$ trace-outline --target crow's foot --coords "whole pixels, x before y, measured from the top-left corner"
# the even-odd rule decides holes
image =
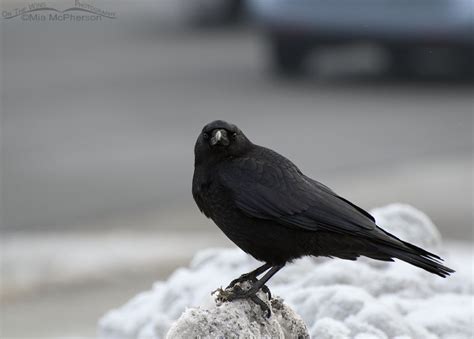
[[[256,295],[258,291],[254,291],[252,287],[249,290],[245,291],[238,285],[236,285],[229,294],[226,295],[228,301],[240,299],[247,299],[247,298],[251,300],[258,305],[259,305],[266,317],[269,318],[271,314],[271,310],[265,302]],[[267,286],[264,286],[265,288],[262,287],[262,290],[266,290],[265,293],[271,295],[269,290]]]
[[[233,290],[236,286],[236,285],[241,283],[244,282],[248,282],[255,283],[259,280],[254,276],[256,275],[248,274],[249,273],[241,275],[239,278],[233,280],[226,288],[226,290],[231,289]],[[261,288],[262,291],[268,295],[268,300],[272,299],[272,296],[269,288],[265,285],[264,284]],[[242,290],[241,287],[240,290]]]
[[[265,302],[257,296],[258,289],[257,291],[252,287],[248,290],[244,290],[238,285],[234,285],[234,288],[228,288],[224,289],[220,288],[216,289],[212,294],[217,293],[217,299],[223,302],[227,302],[239,299],[249,299],[258,305],[259,305],[263,312],[266,317],[269,318],[271,314],[271,310]],[[265,285],[261,287],[261,288],[264,293],[267,293],[269,300],[271,299],[271,293],[268,287]]]
[[[269,289],[266,285],[261,286],[260,288],[256,288],[256,287],[257,286],[253,285],[249,288],[250,289],[244,290],[239,286],[241,285],[235,285],[229,292],[229,300],[242,299],[249,298],[252,296],[257,294],[257,293],[260,289],[265,293],[268,295],[268,299],[271,299],[271,293]],[[228,290],[226,287],[226,291]]]
[[[259,305],[264,314],[267,318],[270,318],[271,314],[271,311],[267,304],[255,295],[254,295],[250,297],[251,300],[258,305]]]

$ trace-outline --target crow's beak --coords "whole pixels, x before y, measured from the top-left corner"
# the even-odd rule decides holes
[[[229,144],[229,140],[227,136],[227,131],[223,129],[216,129],[215,131],[214,129],[213,135],[210,141],[211,146],[219,145],[223,145],[226,146]]]

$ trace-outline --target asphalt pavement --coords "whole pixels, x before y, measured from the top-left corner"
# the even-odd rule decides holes
[[[117,18],[92,24],[2,21],[3,110],[3,228],[9,231],[40,231],[46,229],[82,229],[101,221],[129,218],[154,218],[176,209],[197,215],[190,193],[194,141],[203,125],[213,119],[226,119],[239,125],[254,142],[271,147],[289,157],[309,175],[324,182],[367,209],[391,201],[410,202],[424,210],[435,219],[451,228],[442,233],[464,238],[472,225],[473,84],[448,82],[396,81],[368,72],[358,72],[357,59],[364,64],[364,54],[354,54],[353,59],[336,55],[332,66],[293,81],[279,79],[269,71],[264,41],[253,28],[194,30],[186,26],[170,25],[151,21],[150,15],[134,16],[126,12],[117,12]],[[178,216],[155,227],[168,227],[167,223],[188,227]],[[370,180],[375,176],[386,182],[374,191]],[[377,196],[367,196],[362,189],[353,190],[360,182]],[[420,187],[420,178],[434,176],[433,180]],[[393,176],[401,177],[402,187],[393,185]]]

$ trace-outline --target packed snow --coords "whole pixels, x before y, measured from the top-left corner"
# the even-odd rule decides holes
[[[298,315],[279,298],[268,299],[268,295],[259,291],[258,296],[271,310],[272,316],[268,318],[262,316],[262,310],[260,306],[249,300],[237,300],[234,302],[223,302],[218,299],[215,306],[208,308],[188,308],[175,323],[171,327],[166,336],[168,338],[235,338],[237,334],[242,338],[293,338],[304,339],[309,338],[308,330],[302,318]],[[245,283],[247,289],[251,286],[247,283]],[[216,297],[220,294],[216,292]]]
[[[303,258],[288,265],[271,279],[268,285],[274,295],[280,297],[303,319],[312,338],[325,339],[353,338],[358,339],[433,339],[437,338],[454,339],[473,338],[474,304],[473,257],[472,249],[462,250],[456,248],[444,249],[438,230],[426,215],[410,206],[395,204],[371,211],[379,225],[402,239],[423,247],[446,258],[446,265],[457,270],[452,276],[444,279],[402,262],[389,263],[362,258],[356,262],[324,258]],[[184,333],[209,333],[209,323],[199,321],[202,312],[216,314],[229,307],[242,308],[242,301],[230,303],[216,303],[210,293],[220,286],[225,286],[234,278],[257,267],[259,263],[237,248],[233,249],[207,249],[196,254],[189,267],[176,270],[167,281],[157,282],[150,291],[143,292],[118,309],[110,311],[99,321],[99,336],[104,339],[151,339],[180,337]],[[249,327],[256,324],[246,322],[251,317],[241,323],[247,326],[240,332],[233,332],[235,336],[245,337]],[[273,316],[266,321],[262,315],[261,321],[271,322]],[[175,323],[182,314],[181,320]]]

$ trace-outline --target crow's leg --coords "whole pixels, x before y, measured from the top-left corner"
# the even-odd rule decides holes
[[[259,305],[264,314],[268,319],[271,315],[271,311],[267,304],[255,295],[254,295],[250,297],[251,300],[258,305]]]
[[[231,299],[238,299],[247,298],[251,296],[256,294],[265,284],[269,279],[281,269],[285,266],[283,265],[276,265],[278,266],[273,266],[263,277],[255,282],[249,290],[245,291],[242,290],[238,291],[231,296]]]
[[[226,288],[227,289],[232,288],[238,283],[244,282],[245,281],[249,281],[253,282],[257,281],[257,276],[261,274],[266,271],[272,267],[270,264],[267,263],[263,265],[252,271],[248,273],[243,274],[238,278],[233,280]]]

